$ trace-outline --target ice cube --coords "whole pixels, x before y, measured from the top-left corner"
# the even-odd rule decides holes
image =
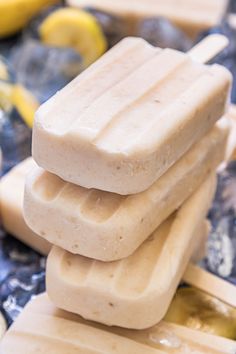
[[[14,109],[9,112],[5,112],[0,109],[0,146],[2,150],[3,156],[3,162],[2,173],[5,173],[22,160],[31,155],[31,131],[25,124],[20,117],[18,112]]]
[[[12,66],[14,68],[17,82],[21,84],[31,91],[41,103],[45,101],[68,83],[78,74],[79,74],[82,68],[80,55],[72,49],[68,48],[56,48],[43,45],[41,42],[35,39],[28,39],[14,49],[9,59]]]
[[[150,18],[143,21],[139,24],[138,29],[137,35],[145,39],[153,45],[163,48],[169,47],[177,50],[186,51],[193,45],[192,41],[184,34],[184,32],[179,29],[173,24],[168,20],[161,17],[156,18]]]
[[[212,230],[209,236],[207,255],[205,262],[205,266],[214,273],[236,284],[236,161],[229,163],[226,169],[221,172],[218,179],[218,184],[216,196],[209,215],[212,225]]]
[[[102,28],[105,35],[107,39],[109,48],[113,46],[117,43],[123,38],[129,35],[130,34],[128,30],[127,22],[123,19],[120,17],[115,16],[110,14],[106,12],[91,8],[87,7],[89,8],[85,8],[85,10],[92,14],[95,17]]]

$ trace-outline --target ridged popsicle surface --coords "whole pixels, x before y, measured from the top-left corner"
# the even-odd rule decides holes
[[[54,244],[73,253],[105,261],[112,261],[126,257],[133,253],[142,242],[172,213],[184,202],[205,179],[209,172],[213,171],[223,161],[228,133],[228,127],[227,120],[223,119],[202,139],[190,149],[187,153],[147,190],[138,194],[127,196],[91,189],[87,189],[64,181],[55,175],[38,168],[28,177],[25,190],[24,214],[27,224],[38,234]]]
[[[165,315],[179,283],[184,273],[185,269],[197,247],[202,240],[201,229],[214,195],[216,185],[215,174],[212,174],[180,208],[177,212],[168,219],[131,255],[123,260],[107,263],[72,254],[54,246],[48,258],[46,277],[47,290],[51,299],[58,307],[73,313],[77,313],[87,319],[110,325],[114,325],[128,328],[141,329],[150,327],[159,322]]]
[[[231,82],[231,76],[225,68],[216,65],[208,66],[194,62],[189,56],[175,50],[154,48],[141,39],[129,38],[124,40],[105,55],[42,106],[36,114],[33,136],[33,156],[40,166],[65,180],[87,188],[94,188],[126,195],[140,192],[146,189],[155,181],[198,140],[209,131],[217,120],[223,116]]]

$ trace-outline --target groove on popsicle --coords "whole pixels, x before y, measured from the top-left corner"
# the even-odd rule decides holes
[[[112,124],[113,119],[120,113],[125,111],[128,107],[135,105],[135,102],[146,96],[148,92],[152,90],[157,84],[161,84],[161,82],[169,77],[169,75],[188,60],[187,56],[181,53],[167,49],[160,53],[156,51],[156,55],[152,56],[144,63],[137,68],[132,68],[131,72],[122,80],[113,86],[110,90],[106,91],[92,103],[90,107],[78,118],[73,127],[77,133],[88,135],[89,139],[93,140],[99,137],[99,136],[109,123]],[[153,69],[163,67],[162,71]]]
[[[75,255],[68,253],[64,253],[62,257],[61,266],[61,275],[65,277],[68,281],[74,284],[80,283],[81,284],[85,282],[92,268],[92,266],[93,262],[88,258],[81,256],[75,257]]]
[[[74,212],[78,213],[83,202],[88,198],[91,191],[83,187],[70,183],[64,182],[65,186],[61,190],[59,194],[58,193],[59,199],[63,201],[63,205],[65,209],[68,203],[68,210],[70,209],[72,214]],[[73,206],[73,210],[71,210],[72,205]]]
[[[97,190],[92,190],[87,199],[82,204],[80,209],[80,213],[88,219],[93,220],[97,222],[103,222],[110,218],[119,208],[122,203],[127,197],[112,193],[108,193]]]
[[[68,85],[63,90],[62,98],[63,100],[63,106],[54,105],[54,100],[60,98],[62,92],[59,92],[56,96],[51,98],[48,102],[39,109],[39,113],[46,114],[48,117],[43,124],[47,129],[51,130],[55,133],[64,135],[76,121],[80,116],[81,112],[85,111],[104,91],[110,90],[112,86],[123,80],[132,69],[133,71],[158,52],[161,50],[154,48],[141,39],[127,38],[118,45],[111,49],[111,51],[103,56],[102,60],[99,60],[76,78]],[[96,90],[91,90],[91,81],[96,86]],[[71,106],[70,102],[73,100],[76,105]],[[80,96],[80,92],[84,92],[82,96]],[[68,115],[66,119],[64,119],[64,115]],[[69,98],[68,104],[66,97]],[[60,118],[63,114],[63,119]],[[78,84],[80,85],[78,90]]]
[[[126,146],[126,149],[131,149],[133,150],[138,147],[143,140],[147,141],[147,146],[155,145],[157,130],[161,125],[162,121],[162,131],[168,128],[168,120],[172,117],[176,117],[176,120],[171,122],[174,124],[180,119],[184,117],[190,116],[195,117],[199,116],[199,104],[194,99],[197,93],[199,99],[205,104],[211,102],[216,92],[213,90],[217,89],[219,80],[219,74],[218,78],[209,72],[205,72],[204,74],[199,77],[191,84],[187,90],[174,99],[171,106],[166,105],[165,109],[161,112],[159,116],[159,120],[154,121],[145,127],[141,133],[137,137],[135,141],[135,139]],[[225,98],[224,96],[220,96],[217,102],[219,107]],[[205,114],[205,119],[214,119],[209,115]],[[182,130],[180,123],[176,129]],[[212,96],[206,96],[210,91]],[[178,134],[178,130],[176,130],[175,134]],[[122,140],[118,142],[122,144]],[[167,121],[167,127],[165,124]],[[202,89],[204,86],[205,90]],[[215,68],[213,66],[212,70]],[[219,91],[217,93],[219,96]],[[188,102],[188,105],[185,103]]]
[[[152,276],[154,271],[158,265],[157,261],[162,251],[163,246],[168,236],[169,231],[171,226],[171,221],[173,221],[173,218],[169,218],[166,222],[159,227],[144,243],[142,246],[137,249],[133,255],[127,258],[120,261],[122,265],[119,272],[116,276],[115,291],[122,295],[122,296],[135,297],[144,293],[147,289],[152,279]],[[159,270],[162,272],[162,269]]]
[[[206,68],[198,65],[194,65],[185,57],[184,61],[168,72],[162,78],[158,79],[154,85],[150,87],[144,95],[140,97],[131,105],[127,105],[123,110],[123,111],[113,118],[107,127],[102,130],[95,139],[94,143],[101,148],[117,151],[122,151],[134,145],[138,141],[140,141],[140,137],[153,126],[161,125],[163,119],[165,119],[165,113],[168,109],[169,105],[174,103],[175,101],[180,100],[182,96],[196,80],[201,80],[202,76],[206,73]],[[166,63],[168,58],[162,58],[163,62],[161,62],[157,65],[166,65]],[[171,76],[171,84],[169,78],[170,74]],[[181,82],[181,86],[177,85]]]
[[[39,177],[35,182],[33,186],[33,189],[36,194],[42,199],[48,202],[54,200],[58,195],[62,189],[65,185],[65,183],[61,178],[47,172],[48,171],[43,171],[41,175]]]
[[[53,201],[57,198],[62,204],[65,209],[68,203],[68,208],[70,208],[73,215],[71,216],[70,221],[74,220],[74,216],[79,214],[83,217],[98,223],[104,222],[113,216],[128,197],[116,194],[93,189],[88,189],[63,181],[60,177],[42,170],[32,187],[35,195],[46,203]]]
[[[103,289],[105,284],[110,291],[113,292],[114,288],[114,286],[113,286],[116,281],[116,276],[119,271],[121,265],[121,261],[105,262],[94,260],[92,263],[92,268],[91,266],[90,271],[88,274],[87,278],[84,283],[84,286],[89,287],[97,287],[101,289]]]
[[[146,240],[142,246],[135,251],[133,255],[125,259],[108,263],[89,259],[85,257],[71,254],[68,252],[61,251],[63,255],[61,266],[61,275],[71,283],[76,285],[96,287],[103,289],[105,283],[107,288],[111,291],[124,296],[135,297],[142,294],[147,288],[152,278],[152,275],[166,239],[170,229],[173,217],[170,217],[163,225]],[[148,258],[143,256],[148,254]]]

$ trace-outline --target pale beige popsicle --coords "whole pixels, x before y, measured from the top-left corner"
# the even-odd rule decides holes
[[[211,27],[215,26],[220,23],[226,11],[227,6],[229,2],[228,0],[150,0],[133,0],[129,1],[123,0],[105,0],[101,1],[97,0],[67,0],[68,4],[75,7],[88,7],[108,12],[115,15],[125,17],[132,21],[136,20],[137,21],[147,18],[162,16],[170,20],[190,35],[193,36],[202,31]]]
[[[128,328],[139,329],[148,328],[159,322],[164,317],[192,255],[201,241],[201,234],[199,237],[199,228],[205,218],[212,201],[215,192],[216,182],[215,174],[212,174],[182,206],[178,211],[171,216],[139,247],[137,251],[127,258],[116,262],[105,263],[73,254],[54,246],[48,257],[46,272],[46,286],[50,299],[60,308],[78,314],[87,319],[110,325],[114,325]]]
[[[216,121],[224,114],[231,82],[231,75],[226,68],[217,65],[209,66],[201,64],[191,59],[191,52],[189,55],[173,50],[155,48],[140,38],[126,38],[113,48],[94,64],[48,101],[40,107],[36,114],[33,132],[33,156],[39,166],[65,180],[86,188],[95,188],[124,195],[136,193],[146,190],[184,154],[195,143],[210,130]],[[195,59],[197,53],[193,52]]]
[[[236,158],[236,105],[231,105],[229,109],[229,111],[227,115],[231,123],[231,129],[228,143],[227,150],[227,159],[230,160],[235,160]]]
[[[28,158],[15,167],[7,174],[1,178],[0,183],[0,219],[3,226],[8,233],[14,236],[21,241],[34,249],[44,255],[47,255],[51,247],[51,245],[45,240],[34,233],[26,224],[23,217],[23,209],[24,187],[26,176],[32,169],[36,167],[36,164],[32,158]]]
[[[66,182],[56,176],[38,168],[28,177],[25,190],[24,211],[24,216],[28,226],[51,243],[73,253],[104,261],[110,261],[119,259],[129,256],[165,219],[181,205],[205,179],[208,173],[214,170],[224,158],[224,154],[228,133],[228,123],[225,119],[218,122],[211,132],[199,142],[146,191],[139,194],[128,196],[122,196],[112,193],[86,189]]]
[[[54,354],[142,354],[188,354],[192,353],[201,354],[234,354],[236,350],[236,342],[217,336],[208,334],[170,323],[162,322],[151,329],[139,331],[122,329],[113,327],[108,327],[84,320],[80,317],[57,309],[48,298],[46,293],[37,297],[29,303],[7,333],[0,344],[1,354],[37,354],[41,353]]]

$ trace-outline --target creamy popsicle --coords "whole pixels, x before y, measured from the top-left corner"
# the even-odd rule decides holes
[[[33,156],[38,165],[65,180],[86,188],[94,188],[124,195],[141,192],[147,189],[200,139],[211,129],[216,121],[224,114],[231,82],[231,75],[227,69],[218,65],[208,66],[191,59],[191,54],[195,60],[197,52],[191,50],[188,55],[174,50],[155,48],[140,38],[127,38],[114,47],[99,60],[38,109],[36,114],[33,132]]]
[[[235,160],[236,158],[236,107],[235,105],[231,105],[230,107],[227,115],[231,123],[231,129],[228,143],[227,150],[226,155],[227,153],[227,160]]]
[[[199,237],[199,231],[205,218],[215,193],[216,181],[215,175],[213,173],[180,208],[177,212],[171,216],[139,247],[137,251],[127,258],[116,262],[105,263],[73,254],[54,246],[48,257],[46,272],[46,286],[48,294],[55,305],[70,312],[78,314],[87,319],[110,325],[114,325],[128,328],[139,329],[148,328],[159,322],[164,317],[192,255],[201,241],[201,234]]]
[[[170,20],[190,35],[193,36],[200,32],[216,25],[220,23],[226,11],[227,6],[229,2],[228,0],[147,0],[133,0],[129,1],[123,0],[105,0],[101,1],[97,0],[67,0],[67,2],[70,6],[79,7],[88,7],[107,12],[115,15],[124,17],[133,22],[145,19],[146,18],[150,18],[162,16]]]
[[[140,331],[128,330],[112,327],[111,328],[91,322],[83,320],[81,317],[59,310],[51,303],[46,294],[37,297],[29,303],[7,333],[0,344],[0,349],[2,354],[37,354],[41,353],[54,354],[142,354],[162,354],[166,353],[175,354],[191,353],[204,354],[234,354],[236,350],[236,342],[225,338],[190,329],[186,327],[165,322],[162,322],[151,329]]]
[[[29,227],[49,242],[73,253],[104,261],[111,261],[126,257],[133,253],[140,245],[160,224],[184,202],[205,179],[209,172],[214,171],[223,159],[228,135],[228,120],[223,119],[200,141],[196,144],[159,179],[147,191],[134,195],[126,196],[95,190],[89,190],[66,182],[58,177],[37,167],[28,178],[26,183],[24,203],[24,217]]]
[[[45,240],[34,233],[26,224],[23,217],[23,209],[24,187],[26,176],[32,169],[36,167],[36,164],[32,158],[28,158],[19,164],[15,167],[7,174],[1,178],[0,183],[0,219],[3,226],[6,231],[10,234],[14,236],[21,241],[34,249],[44,255],[47,255],[51,247],[51,245]]]

